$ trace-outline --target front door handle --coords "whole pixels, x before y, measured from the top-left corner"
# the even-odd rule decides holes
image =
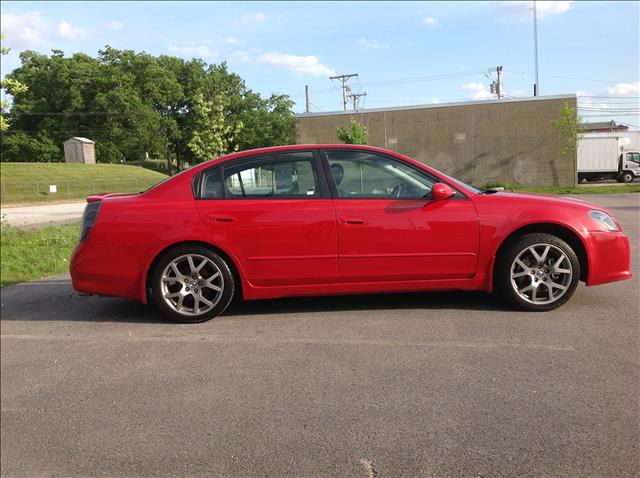
[[[367,222],[363,219],[354,217],[344,217],[340,220],[344,223],[348,225],[363,225]]]
[[[224,223],[232,222],[236,219],[232,216],[228,216],[216,214],[210,214],[207,216],[209,220],[217,222],[226,222]]]

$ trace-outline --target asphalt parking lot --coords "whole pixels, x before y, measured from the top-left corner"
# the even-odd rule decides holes
[[[587,289],[582,283],[569,305],[547,314],[513,313],[482,293],[433,293],[275,300],[238,304],[216,321],[194,325],[169,324],[152,309],[127,300],[75,296],[66,275],[2,289],[1,352],[1,467],[3,476],[361,476],[433,476],[478,477],[503,476],[573,476],[619,477],[640,475],[640,345],[639,194],[588,196],[613,211],[632,241],[634,279]]]

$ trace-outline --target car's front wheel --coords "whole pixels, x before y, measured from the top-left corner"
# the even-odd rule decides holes
[[[566,303],[574,292],[580,277],[580,264],[574,251],[562,238],[549,234],[536,233],[525,235],[506,247],[497,259],[495,273],[495,289],[507,302],[518,308],[530,311],[546,311],[554,309]]]
[[[233,297],[235,287],[234,278],[226,261],[216,253],[204,247],[195,245],[185,245],[173,248],[160,258],[154,270],[152,280],[152,293],[155,305],[166,315],[177,321],[190,323],[207,321],[221,314],[227,308]]]

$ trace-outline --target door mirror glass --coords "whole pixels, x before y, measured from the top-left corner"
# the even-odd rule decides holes
[[[444,200],[449,198],[455,195],[455,191],[447,185],[443,183],[436,183],[433,187],[431,192],[431,196],[433,200]]]

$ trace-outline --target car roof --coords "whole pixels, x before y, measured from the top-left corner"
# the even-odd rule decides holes
[[[324,143],[326,144],[308,144],[286,145],[252,149],[225,155],[207,162],[215,161],[220,162],[242,157],[268,153],[274,153],[291,151],[315,149],[358,149],[389,153],[390,151],[377,147],[366,145],[345,144],[341,143],[330,144]]]

